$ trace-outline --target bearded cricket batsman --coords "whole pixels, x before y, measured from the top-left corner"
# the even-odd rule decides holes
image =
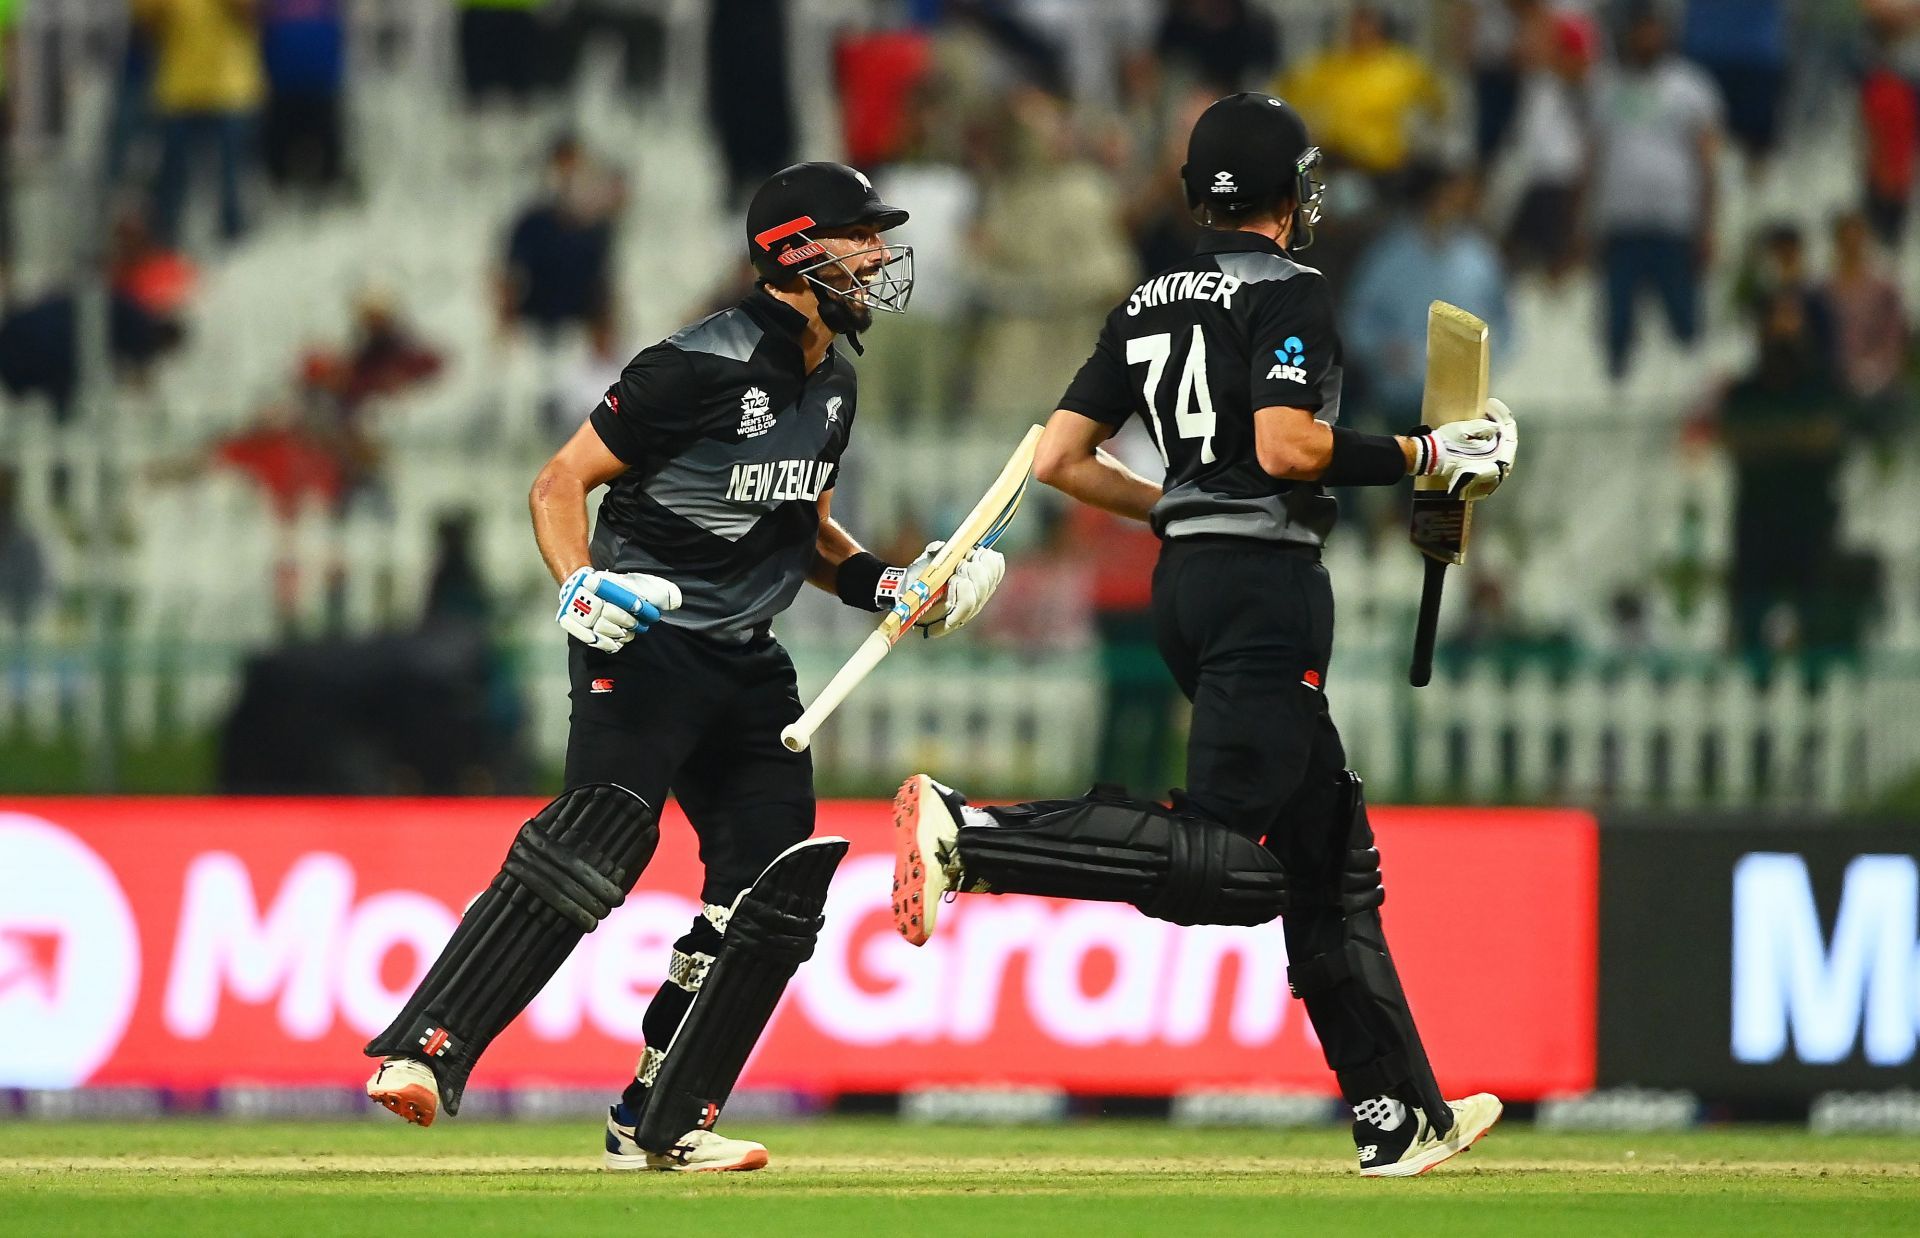
[[[746,299],[642,351],[535,481],[529,500],[538,547],[560,587],[557,621],[570,637],[571,721],[563,794],[519,830],[499,874],[474,903],[402,1012],[365,1050],[380,1060],[367,1094],[411,1122],[430,1126],[440,1108],[455,1114],[469,1073],[491,1040],[533,999],[578,942],[631,891],[656,847],[658,808],[671,790],[697,833],[704,871],[703,910],[673,950],[668,976],[644,1016],[645,1049],[605,1128],[605,1164],[613,1170],[752,1170],[767,1164],[766,1148],[713,1130],[723,1104],[790,978],[815,946],[829,879],[847,843],[815,839],[811,757],[785,749],[779,733],[801,713],[792,663],[769,627],[807,581],[868,612],[888,609],[938,549],[901,568],[867,553],[830,514],[831,498],[856,415],[856,376],[836,337],[856,351],[876,312],[904,312],[913,284],[911,247],[889,247],[881,234],[908,220],[850,166],[808,162],[777,172],[751,199],[745,232],[759,284]],[[931,636],[954,632],[979,612],[1005,572],[996,551],[974,550],[923,623]],[[607,485],[590,540],[585,496]]]
[[[1481,498],[1499,485],[1514,461],[1517,431],[1503,403],[1489,399],[1484,417],[1395,437],[1340,427],[1341,355],[1327,279],[1295,258],[1319,216],[1318,153],[1297,113],[1279,98],[1247,92],[1216,101],[1195,124],[1183,173],[1188,202],[1205,231],[1192,258],[1144,282],[1109,316],[1093,352],[1050,418],[1036,458],[1035,475],[1080,501],[1149,524],[1163,541],[1151,588],[1157,647],[1193,708],[1186,791],[1168,807],[1102,787],[1081,798],[980,809],[924,774],[907,779],[896,800],[895,924],[910,943],[925,943],[948,892],[1040,895],[1126,902],[1173,923],[1254,925],[1282,918],[1292,992],[1302,999],[1347,1103],[1362,1175],[1420,1174],[1468,1147],[1495,1123],[1502,1106],[1491,1094],[1447,1102],[1429,1065],[1383,933],[1380,863],[1360,789],[1326,705],[1335,605],[1320,551],[1334,525],[1336,504],[1322,486],[1389,486],[1410,475],[1439,475],[1457,497]],[[1132,416],[1142,419],[1167,464],[1164,487],[1134,474],[1100,446]]]

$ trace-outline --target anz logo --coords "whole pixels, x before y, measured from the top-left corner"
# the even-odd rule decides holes
[[[1283,380],[1305,385],[1308,381],[1306,372],[1303,367],[1304,359],[1304,345],[1298,336],[1289,336],[1275,353],[1278,363],[1271,368],[1266,376],[1268,380]]]

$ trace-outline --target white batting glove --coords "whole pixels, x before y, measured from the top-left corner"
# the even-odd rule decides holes
[[[569,635],[600,652],[617,652],[637,634],[647,630],[667,611],[675,610],[683,603],[679,588],[671,582],[649,574],[599,572],[583,566],[570,575],[560,588],[557,621]]]
[[[1489,397],[1483,418],[1453,422],[1415,436],[1418,457],[1414,475],[1437,475],[1445,479],[1451,497],[1476,500],[1492,494],[1513,470],[1518,442],[1517,423],[1503,401]]]
[[[931,606],[917,624],[925,637],[942,637],[958,630],[980,613],[1005,575],[1005,557],[991,548],[976,547],[960,562]],[[926,569],[944,546],[944,541],[933,541],[906,569],[894,569],[882,582],[881,593],[891,592],[896,596],[910,587]]]

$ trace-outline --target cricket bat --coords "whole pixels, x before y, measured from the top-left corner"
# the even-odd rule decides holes
[[[1447,302],[1435,301],[1429,305],[1426,370],[1421,419],[1430,428],[1482,416],[1489,392],[1489,328],[1483,320]],[[1464,563],[1470,536],[1473,502],[1448,496],[1445,482],[1438,476],[1415,477],[1410,534],[1413,545],[1426,557],[1424,581],[1415,632],[1409,683],[1417,688],[1431,680],[1434,645],[1447,566]]]
[[[946,540],[944,546],[920,576],[796,720],[782,731],[781,742],[794,753],[805,750],[819,727],[943,595],[948,581],[964,557],[977,547],[992,547],[1007,529],[1019,507],[1029,481],[1042,426],[1032,425],[992,486]]]

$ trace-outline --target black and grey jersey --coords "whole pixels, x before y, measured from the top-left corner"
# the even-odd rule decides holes
[[[1341,350],[1326,280],[1318,270],[1296,262],[1269,238],[1245,231],[1204,233],[1192,258],[1144,281],[1107,318],[1097,346],[1057,406],[1118,427],[1131,415],[1141,417],[1166,463],[1165,492],[1150,514],[1152,526],[1164,539],[1209,534],[1321,545],[1333,525],[1335,503],[1317,483],[1276,480],[1261,469],[1256,454],[1253,413],[1264,407],[1302,407],[1329,425],[1338,419],[1342,384]]]
[[[789,605],[803,584],[815,550],[820,495],[833,488],[855,415],[856,380],[852,365],[834,349],[808,374],[798,338],[805,318],[761,289],[737,305],[702,320],[637,354],[591,415],[591,423],[612,453],[628,465],[603,498],[590,546],[595,569],[658,574],[679,585],[684,605],[662,619],[675,627],[727,638],[743,639]]]

